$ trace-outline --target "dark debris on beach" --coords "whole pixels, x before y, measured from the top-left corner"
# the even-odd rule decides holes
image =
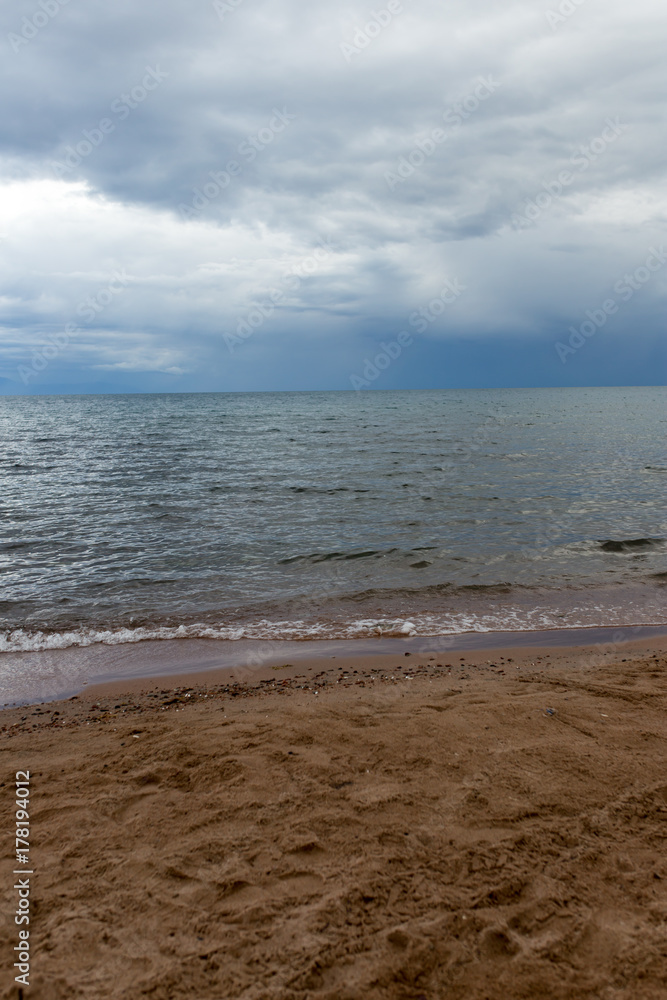
[[[435,657],[424,663],[410,664],[399,662],[390,670],[357,669],[336,666],[309,676],[302,674],[280,678],[263,678],[251,684],[234,680],[226,684],[185,686],[146,689],[89,702],[83,694],[74,696],[66,701],[3,708],[0,732],[10,737],[19,733],[51,729],[64,729],[78,726],[107,724],[133,715],[154,714],[167,711],[182,711],[193,704],[216,701],[223,703],[277,694],[308,692],[315,696],[338,688],[371,687],[377,684],[393,686],[419,678],[447,677],[464,682],[482,674],[487,673],[499,678],[517,677],[517,670],[524,681],[531,680],[531,674],[524,668],[537,667],[541,668],[557,665],[549,653],[520,665],[511,657],[496,656],[495,661],[467,662],[462,657],[457,664],[436,662]],[[646,651],[635,655],[658,661],[658,657]]]

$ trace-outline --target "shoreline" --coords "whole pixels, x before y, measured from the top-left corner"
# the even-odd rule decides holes
[[[311,660],[257,670],[249,683],[225,671],[134,679],[94,686],[67,700],[0,711],[0,748],[9,771],[31,772],[31,843],[35,849],[34,897],[40,909],[30,937],[35,996],[121,999],[139,993],[154,996],[233,996],[243,1000],[401,1000],[406,996],[518,1000],[530,995],[582,1000],[658,1000],[667,978],[667,867],[664,853],[667,645],[666,635],[604,646],[536,646]],[[13,925],[0,926],[3,968],[10,974]],[[6,795],[0,803],[9,829],[13,804]]]
[[[532,645],[454,646],[445,649],[417,648],[424,640],[384,640],[396,646],[393,651],[366,653],[347,651],[330,654],[331,645],[319,656],[306,649],[303,655],[284,657],[273,651],[261,663],[212,666],[197,670],[145,673],[90,681],[75,693],[56,698],[5,705],[0,708],[0,733],[10,730],[26,713],[47,706],[52,713],[78,718],[84,703],[96,703],[124,696],[134,699],[143,711],[152,707],[156,691],[167,695],[188,691],[190,698],[224,697],[233,690],[248,698],[276,690],[283,692],[307,690],[319,693],[341,683],[344,675],[348,686],[362,682],[370,687],[417,676],[436,678],[458,676],[472,670],[478,678],[501,671],[514,675],[522,671],[543,671],[567,666],[572,671],[591,669],[610,663],[667,655],[667,635],[666,631],[618,642],[566,645],[555,642]]]
[[[667,635],[667,624],[495,632],[473,632],[432,636],[388,637],[330,640],[244,640],[190,639],[146,640],[141,642],[115,645],[96,644],[91,646],[29,652],[3,653],[0,657],[0,703],[7,707],[49,702],[71,697],[101,684],[125,684],[143,681],[180,678],[181,685],[196,676],[202,684],[219,672],[224,678],[234,672],[242,679],[265,678],[267,669],[286,661],[323,663],[331,658],[350,658],[432,654],[442,657],[460,652],[469,654],[486,651],[489,655],[512,649],[595,647],[598,651],[616,649],[621,643],[645,640],[652,641]]]

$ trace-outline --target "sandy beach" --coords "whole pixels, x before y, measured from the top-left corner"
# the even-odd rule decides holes
[[[629,643],[601,653],[599,649],[529,649],[430,656],[391,656],[280,665],[242,683],[227,674],[166,678],[94,688],[69,701],[6,710],[0,715],[4,828],[14,828],[14,772],[30,770],[31,901],[29,998],[49,1000],[72,997],[228,1000],[484,1000],[523,998],[657,1000],[667,994],[666,722],[667,668],[666,639]],[[2,924],[3,997],[19,997],[11,965],[18,932],[11,915]],[[7,836],[3,848],[4,895],[12,901],[14,855]]]

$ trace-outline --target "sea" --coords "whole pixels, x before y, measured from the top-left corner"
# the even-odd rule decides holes
[[[666,388],[639,388],[161,394],[0,397],[0,653],[190,638],[237,640],[324,640],[667,624]]]

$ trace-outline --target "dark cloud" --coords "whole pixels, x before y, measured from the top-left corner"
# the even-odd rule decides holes
[[[184,0],[21,2],[1,12],[5,104],[0,141],[4,230],[0,342],[3,375],[17,391],[42,391],[46,385],[139,383],[209,388],[265,388],[304,380],[344,387],[364,353],[436,295],[447,275],[468,286],[455,307],[432,319],[412,357],[426,357],[440,340],[528,337],[545,352],[551,376],[529,351],[521,355],[522,377],[550,382],[562,369],[553,344],[603,299],[620,275],[639,266],[651,246],[666,243],[663,153],[665,11],[657,2],[569,5],[528,0],[500,5],[494,0],[442,3],[412,0],[371,5],[264,0],[187,4]],[[666,268],[653,274],[615,321],[618,337],[646,338],[633,379],[655,379],[653,347],[662,331]],[[68,322],[76,328],[40,372],[29,367]],[[269,312],[233,353],[228,344],[254,307]],[[131,277],[107,303],[105,290],[118,269]],[[414,380],[413,363],[400,361],[390,378]],[[468,379],[489,377],[465,352]],[[591,380],[579,353],[571,368]],[[440,355],[422,363],[429,380]],[[321,259],[313,258],[321,240],[331,247]],[[612,357],[598,370],[615,371]],[[19,365],[33,372],[21,380]]]

